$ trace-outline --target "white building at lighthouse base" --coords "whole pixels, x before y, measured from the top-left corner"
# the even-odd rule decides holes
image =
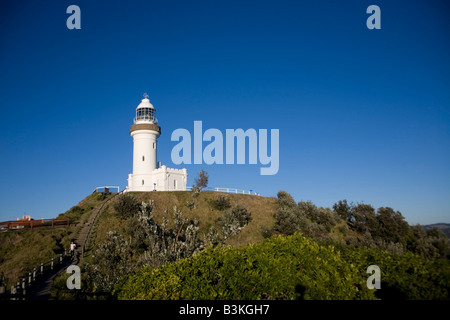
[[[187,169],[181,169],[167,168],[164,164],[158,168],[154,170],[149,174],[129,174],[128,179],[128,184],[127,191],[177,191],[186,190],[187,182]]]

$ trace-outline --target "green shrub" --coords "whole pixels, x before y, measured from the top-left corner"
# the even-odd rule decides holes
[[[201,189],[201,188],[194,186],[192,186],[191,191],[191,193],[192,197],[196,198],[200,195]]]
[[[366,268],[370,265],[376,265],[380,267],[381,275],[381,289],[376,291],[376,296],[383,300],[393,299],[397,300],[401,299],[416,300],[450,299],[450,261],[446,260],[440,260],[430,261],[419,255],[411,252],[407,252],[403,254],[393,254],[385,250],[377,248],[368,249],[360,248],[343,247],[339,249],[343,258],[357,266],[361,277],[367,277]]]
[[[185,259],[156,268],[145,268],[123,279],[115,288],[114,295],[120,299],[212,299],[254,300],[259,299],[375,299],[373,293],[365,285],[366,277],[361,277],[354,264],[347,263],[332,246],[321,246],[312,240],[296,234],[288,237],[273,237],[265,240],[261,243],[249,245],[240,249],[229,247],[210,247],[188,259]]]
[[[128,193],[124,193],[120,195],[119,195],[116,200],[113,207],[116,214],[120,217],[124,219],[131,217],[135,215],[136,215],[139,210],[139,203],[137,199],[132,195]]]
[[[212,204],[213,208],[214,208],[221,211],[225,210],[231,207],[231,203],[229,197],[224,195],[220,195],[219,193],[216,198],[212,200]]]
[[[274,215],[275,221],[276,219],[273,229],[277,232],[286,235],[291,235],[297,232],[301,233],[307,236],[313,236],[313,227],[307,215],[307,210],[300,205],[304,204],[301,202],[299,207],[290,194],[285,191],[280,191],[277,193],[279,206],[277,210]]]
[[[187,207],[191,210],[195,209],[196,206],[194,201],[186,201],[185,203],[186,207]]]

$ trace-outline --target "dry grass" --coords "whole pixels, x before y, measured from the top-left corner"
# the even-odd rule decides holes
[[[207,232],[211,225],[219,229],[219,218],[226,212],[215,209],[211,202],[219,195],[225,195],[229,197],[232,206],[239,204],[245,207],[251,214],[253,219],[237,236],[227,239],[227,243],[234,246],[243,246],[249,243],[254,243],[262,240],[261,226],[272,227],[274,222],[273,215],[278,206],[276,198],[269,198],[253,195],[231,194],[227,194],[209,191],[203,192],[196,198],[192,197],[192,193],[188,191],[181,191],[171,192],[131,192],[140,201],[146,201],[153,200],[154,206],[153,212],[156,221],[161,222],[163,216],[168,217],[170,223],[174,206],[181,210],[184,217],[197,220],[199,223],[200,236]],[[96,231],[96,236],[95,243],[98,244],[104,239],[108,231],[115,230],[119,232],[124,231],[125,227],[120,219],[115,216],[113,207],[115,199],[101,215]],[[192,210],[185,204],[189,201],[193,201],[196,206]]]

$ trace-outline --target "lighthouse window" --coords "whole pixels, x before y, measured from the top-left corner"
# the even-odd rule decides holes
[[[142,185],[144,185],[144,180],[142,180]]]
[[[136,111],[136,120],[154,120],[154,109],[148,108],[141,108]]]
[[[143,155],[142,157],[142,161],[145,161],[145,157]]]
[[[153,142],[153,149],[155,149],[155,142]]]

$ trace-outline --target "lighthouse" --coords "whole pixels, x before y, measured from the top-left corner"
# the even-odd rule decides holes
[[[127,191],[173,191],[186,190],[187,178],[187,169],[175,169],[169,168],[164,165],[161,166],[157,161],[157,140],[161,134],[161,128],[158,124],[155,107],[151,104],[148,95],[144,94],[143,98],[137,107],[134,122],[130,129],[130,134],[133,139],[133,173],[128,175],[128,184]]]

